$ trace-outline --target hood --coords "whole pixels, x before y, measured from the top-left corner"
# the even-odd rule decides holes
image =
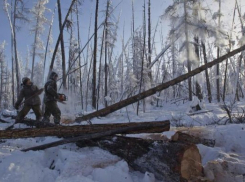
[[[51,72],[49,76],[49,79],[54,79],[55,76],[57,76],[59,75],[55,72]]]

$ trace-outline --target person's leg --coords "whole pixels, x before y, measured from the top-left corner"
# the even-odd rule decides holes
[[[49,106],[49,102],[48,102],[46,103],[45,104],[45,111],[43,116],[43,120],[41,121],[46,122],[50,122],[50,119],[51,113],[48,106]]]
[[[40,105],[36,105],[32,106],[32,108],[33,112],[34,111],[36,118],[37,121],[41,121],[42,114],[41,111]]]
[[[30,111],[31,107],[32,106],[25,105],[24,106],[20,112],[18,114],[16,118],[15,123],[21,123],[21,122],[28,113]]]
[[[50,102],[49,107],[48,105],[49,109],[49,110],[54,117],[54,122],[55,124],[59,124],[60,123],[61,113],[60,109],[58,107],[57,102]]]

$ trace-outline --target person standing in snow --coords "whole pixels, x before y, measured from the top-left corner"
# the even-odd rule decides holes
[[[43,118],[44,123],[45,122],[49,122],[50,120],[51,113],[54,117],[54,123],[56,124],[60,124],[61,112],[57,104],[57,102],[59,99],[59,95],[57,92],[57,84],[56,82],[58,78],[58,74],[54,72],[51,72],[51,73],[48,80],[45,85],[44,89],[45,93],[44,97],[45,111]]]
[[[36,116],[36,120],[39,121],[41,120],[42,115],[40,107],[41,103],[41,101],[39,97],[40,91],[36,85],[34,85],[28,77],[24,77],[22,80],[22,88],[18,97],[18,99],[15,104],[14,107],[17,111],[18,110],[20,105],[21,105],[23,99],[25,98],[24,105],[24,106],[18,114],[16,118],[16,123],[20,123],[28,113],[30,110],[31,109],[33,110]]]

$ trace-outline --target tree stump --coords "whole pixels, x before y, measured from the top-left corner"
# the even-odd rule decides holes
[[[187,143],[173,142],[158,141],[141,139],[137,138],[122,137],[116,136],[118,137],[109,137],[102,139],[86,141],[76,142],[77,146],[81,147],[90,146],[98,146],[103,149],[107,150],[113,154],[118,156],[127,161],[129,165],[135,170],[144,173],[147,171],[153,173],[158,180],[162,180],[170,182],[175,181],[187,181],[199,177],[203,175],[203,170],[201,162],[201,156],[198,149],[195,145]]]

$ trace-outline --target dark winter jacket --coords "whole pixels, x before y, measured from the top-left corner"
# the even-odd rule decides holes
[[[58,98],[57,87],[56,81],[54,79],[52,73],[51,74],[48,81],[46,83],[44,89],[45,91],[44,100],[45,104],[47,102],[53,101],[57,101]]]
[[[36,105],[41,105],[41,101],[38,95],[32,96],[35,94],[39,91],[38,87],[37,86],[32,84],[33,85],[23,85],[19,95],[18,98],[17,102],[14,104],[17,106],[19,106],[24,98],[25,98],[26,101],[24,102],[26,106],[27,105],[33,106]],[[27,98],[32,97],[29,99]]]

